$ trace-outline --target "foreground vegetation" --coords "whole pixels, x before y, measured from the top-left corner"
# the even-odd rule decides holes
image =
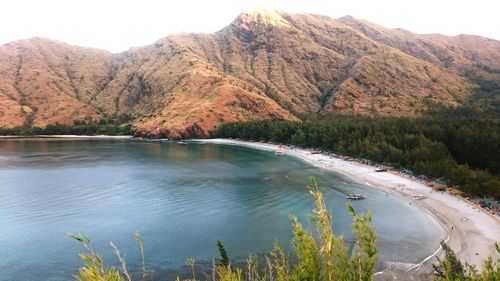
[[[484,262],[484,268],[483,272],[478,272],[475,267],[467,264],[464,264],[457,258],[455,253],[443,241],[441,244],[444,255],[444,260],[439,259],[437,264],[433,266],[436,276],[435,280],[438,281],[496,281],[500,280],[500,259],[494,260],[490,257],[486,258]],[[498,255],[500,255],[500,245],[496,242],[495,247]]]
[[[348,209],[353,217],[353,230],[355,246],[351,252],[342,236],[337,236],[332,229],[332,218],[326,207],[323,195],[313,178],[310,193],[315,201],[316,206],[311,217],[311,221],[316,231],[315,233],[305,228],[295,216],[291,218],[294,237],[292,241],[295,262],[291,262],[290,256],[279,243],[275,243],[275,248],[266,258],[266,265],[260,266],[256,257],[252,255],[247,260],[246,268],[233,268],[221,243],[218,244],[222,259],[220,264],[214,266],[213,279],[224,281],[267,281],[336,280],[372,280],[374,271],[378,258],[378,252],[375,244],[377,236],[371,225],[371,213],[357,214],[350,205]],[[116,247],[111,244],[121,263],[121,272],[112,267],[105,267],[101,256],[92,249],[89,238],[80,235],[71,236],[82,244],[88,251],[79,255],[84,263],[76,279],[83,281],[111,280],[131,280],[123,258]],[[191,258],[188,263],[193,269],[193,276],[190,280],[197,280],[194,272],[195,262]],[[143,255],[142,237],[136,235],[140,251]],[[147,274],[144,269],[143,276]]]
[[[500,163],[497,158],[500,153],[500,119],[479,117],[472,112],[451,110],[417,118],[346,116],[315,117],[307,119],[303,122],[279,121],[253,121],[223,125],[215,131],[213,137],[231,138],[287,144],[305,148],[313,148],[348,156],[365,159],[380,163],[388,163],[395,167],[444,182],[450,185],[457,185],[465,192],[472,195],[481,196],[487,195],[500,199]]]
[[[75,121],[72,125],[54,124],[42,128],[29,125],[13,128],[0,128],[0,135],[15,135],[22,136],[45,135],[132,135],[133,133],[130,123],[131,117],[127,115],[113,115],[104,117],[99,121],[88,120],[84,121]]]
[[[312,178],[312,185],[309,189],[316,206],[310,218],[314,231],[309,230],[302,225],[295,216],[291,218],[294,237],[291,242],[293,250],[293,255],[288,254],[279,243],[275,243],[274,249],[270,254],[265,256],[264,264],[260,265],[256,256],[250,255],[247,260],[246,265],[242,267],[234,267],[231,263],[222,242],[216,241],[221,257],[218,264],[213,264],[212,272],[204,275],[206,280],[217,281],[321,281],[347,280],[369,281],[374,279],[374,272],[378,259],[378,250],[376,246],[377,235],[371,225],[371,213],[357,214],[351,205],[347,207],[353,218],[354,247],[350,250],[343,237],[335,234],[332,228],[332,218],[326,206],[325,201],[316,181]],[[132,281],[131,275],[127,269],[125,258],[114,244],[110,243],[120,263],[120,269],[113,267],[106,267],[100,254],[94,251],[88,237],[79,234],[70,236],[81,243],[88,252],[79,254],[85,265],[79,269],[76,279],[82,281]],[[486,259],[484,272],[479,273],[471,266],[462,264],[446,244],[442,243],[445,256],[434,266],[436,273],[436,280],[443,281],[489,281],[500,280],[500,260]],[[136,233],[135,237],[142,259],[140,280],[154,280],[146,268],[144,248],[144,241],[140,234]],[[195,270],[196,264],[194,259],[188,259],[187,263],[191,268],[193,276],[185,281],[202,280],[196,277]],[[497,243],[497,250],[500,255],[500,249]]]

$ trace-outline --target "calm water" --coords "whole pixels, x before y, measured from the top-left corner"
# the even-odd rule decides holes
[[[382,267],[391,261],[415,263],[430,253],[438,246],[439,234],[437,226],[414,207],[387,194],[362,186],[336,174],[312,167],[294,158],[244,148],[207,144],[187,144],[127,141],[55,140],[0,140],[0,280],[70,280],[80,264],[78,253],[83,250],[80,245],[67,237],[67,233],[84,233],[90,236],[96,249],[104,253],[105,260],[115,263],[109,244],[110,239],[125,253],[131,269],[140,264],[133,235],[135,231],[140,231],[144,238],[148,266],[159,273],[169,269],[178,269],[189,256],[204,262],[217,255],[216,240],[223,240],[231,258],[245,257],[249,253],[267,253],[275,240],[285,243],[291,239],[289,215],[294,213],[304,221],[313,206],[305,186],[309,176],[315,176],[324,187],[328,204],[334,214],[334,228],[349,239],[351,219],[345,209],[347,193],[364,193],[369,199],[352,203],[358,211],[371,210],[374,216],[374,225],[379,233]]]

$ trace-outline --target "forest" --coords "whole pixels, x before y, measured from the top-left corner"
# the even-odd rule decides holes
[[[101,120],[97,121],[92,120],[76,121],[71,125],[59,124],[54,124],[41,128],[28,125],[12,128],[4,128],[0,127],[0,135],[15,135],[22,136],[45,135],[133,135],[132,127],[130,124],[131,117],[128,115],[112,115],[103,117]]]
[[[349,115],[321,116],[309,117],[302,122],[280,121],[252,121],[222,125],[214,132],[213,137],[230,138],[286,144],[304,148],[312,148],[341,155],[387,164],[406,172],[411,172],[415,175],[444,182],[449,185],[457,186],[465,193],[476,196],[488,196],[500,200],[500,119],[465,110],[440,110],[417,117],[374,117]]]

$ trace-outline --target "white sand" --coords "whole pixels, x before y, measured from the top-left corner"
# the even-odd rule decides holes
[[[314,166],[326,169],[342,174],[367,185],[404,198],[416,206],[420,206],[425,211],[446,230],[443,234],[444,238],[462,261],[475,265],[478,269],[482,268],[482,261],[489,256],[495,257],[496,253],[494,247],[495,241],[500,241],[500,218],[483,211],[477,208],[467,201],[444,192],[436,191],[422,183],[397,172],[376,172],[373,166],[362,164],[355,161],[348,161],[322,154],[312,154],[309,150],[271,144],[223,139],[194,140],[196,141],[248,147],[255,149],[271,151],[279,151],[285,154],[299,158]],[[430,264],[435,263],[434,254],[440,254],[439,248],[434,253],[415,268],[417,271],[422,265],[428,269]],[[412,196],[422,194],[427,197],[422,200],[413,200]]]

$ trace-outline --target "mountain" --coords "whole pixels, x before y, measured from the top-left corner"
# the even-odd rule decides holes
[[[39,38],[17,41],[0,46],[0,127],[32,126],[41,127],[51,124],[71,124],[76,121],[96,121],[113,114],[130,114],[133,118],[133,128],[138,135],[176,138],[206,136],[221,123],[259,119],[294,120],[311,113],[330,114],[346,113],[401,116],[416,115],[434,104],[457,106],[473,102],[487,106],[500,105],[500,41],[466,34],[454,37],[439,35],[421,35],[399,29],[389,29],[348,16],[335,20],[325,16],[265,11],[258,10],[241,14],[227,27],[213,34],[180,34],[168,36],[150,45],[115,54],[100,50],[73,46],[57,41]]]

